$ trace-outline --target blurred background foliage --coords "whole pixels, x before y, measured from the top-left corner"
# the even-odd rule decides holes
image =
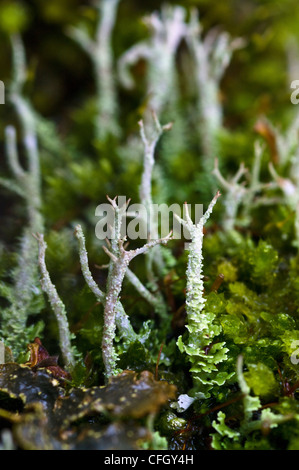
[[[296,0],[275,1],[231,0],[220,2],[205,0],[186,0],[181,2],[169,0],[169,4],[178,4],[188,8],[198,8],[205,32],[215,26],[227,31],[234,37],[243,37],[248,45],[234,57],[223,84],[223,99],[227,125],[238,128],[242,124],[250,125],[250,120],[255,120],[257,113],[266,113],[270,117],[281,117],[281,108],[288,104],[289,90],[287,55],[287,48],[290,42],[298,39],[298,22],[299,12]],[[0,5],[1,53],[0,63],[2,80],[8,84],[10,75],[10,50],[7,38],[8,33],[21,32],[26,46],[30,67],[32,100],[37,109],[46,116],[55,117],[61,126],[66,123],[63,118],[69,120],[70,111],[74,111],[82,105],[82,100],[92,93],[94,87],[89,61],[80,49],[65,33],[67,25],[85,23],[92,33],[96,19],[96,14],[91,2],[75,0],[53,0],[49,2],[38,0],[17,1],[3,0]],[[120,3],[114,38],[114,51],[116,58],[132,45],[147,35],[147,30],[141,20],[143,16],[161,7],[164,2],[149,0],[145,2],[134,0],[125,0]],[[134,100],[129,104],[134,108]]]

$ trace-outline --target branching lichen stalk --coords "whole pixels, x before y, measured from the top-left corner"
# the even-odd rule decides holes
[[[123,215],[127,207],[128,202],[121,207],[117,205],[116,198],[112,199],[107,197],[113,208],[115,214],[113,227],[111,227],[112,233],[111,243],[109,243],[110,250],[104,246],[103,249],[109,255],[110,259],[106,291],[104,294],[94,280],[90,271],[84,235],[81,226],[77,225],[75,231],[75,235],[79,243],[79,251],[81,267],[84,278],[89,287],[99,301],[104,307],[104,323],[102,339],[102,354],[106,378],[115,375],[120,371],[117,368],[117,355],[113,344],[117,327],[122,338],[128,342],[138,339],[123,308],[119,298],[124,278],[127,274],[129,280],[134,283],[135,287],[141,294],[145,298],[158,308],[157,302],[152,295],[142,284],[138,279],[128,268],[129,263],[134,257],[147,251],[159,243],[166,243],[170,237],[170,235],[162,239],[157,239],[135,250],[126,251],[124,247],[124,241],[121,237],[121,227]]]
[[[238,214],[238,210],[240,205],[244,198],[247,192],[246,188],[244,186],[245,182],[239,183],[239,181],[243,175],[247,173],[247,170],[242,162],[237,172],[231,180],[229,181],[225,179],[219,169],[218,163],[218,159],[215,159],[215,164],[214,169],[212,173],[216,177],[218,182],[225,191],[225,210],[222,223],[224,230],[228,232],[232,231],[235,227]]]
[[[160,117],[170,102],[176,99],[177,93],[176,52],[182,40],[186,34],[187,26],[185,22],[186,12],[184,8],[179,6],[164,5],[160,13],[155,12],[145,18],[145,22],[149,27],[151,35],[149,39],[133,46],[121,56],[118,63],[119,75],[121,82],[128,88],[132,88],[134,84],[128,68],[141,59],[145,59],[148,63],[147,80],[147,94],[149,101],[148,108],[154,111]]]
[[[106,294],[99,287],[95,281],[93,277],[89,267],[88,254],[86,248],[85,239],[83,231],[81,226],[77,225],[75,229],[75,235],[78,241],[79,247],[79,254],[82,273],[86,283],[95,296],[98,301],[104,306],[106,302]],[[130,343],[137,339],[137,335],[134,331],[130,322],[129,318],[126,313],[120,301],[118,301],[116,307],[116,324],[120,337],[125,341]]]
[[[146,253],[151,248],[160,243],[166,243],[170,238],[169,234],[166,238],[155,240],[146,244],[139,249],[126,251],[124,248],[124,240],[119,240],[119,256],[117,257],[105,247],[103,247],[105,252],[109,255],[112,261],[112,266],[111,273],[107,290],[104,314],[104,326],[102,346],[103,361],[105,366],[106,378],[117,373],[116,363],[117,357],[114,349],[113,342],[115,335],[115,320],[117,304],[121,290],[124,277],[125,277],[127,268],[131,260],[140,254]]]

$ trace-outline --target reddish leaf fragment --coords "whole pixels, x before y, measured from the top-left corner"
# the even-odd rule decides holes
[[[55,378],[65,380],[65,379],[70,380],[71,378],[70,374],[61,368],[58,364],[58,356],[50,356],[47,350],[42,344],[40,338],[36,337],[33,343],[29,343],[27,347],[30,352],[30,359],[26,364],[34,370],[45,368],[50,371]]]
[[[266,120],[261,118],[256,123],[254,127],[255,132],[256,132],[261,136],[264,138],[268,145],[270,151],[271,157],[271,159],[274,164],[278,164],[279,162],[279,154],[277,146],[277,141],[276,136],[274,132],[271,128],[269,124]]]

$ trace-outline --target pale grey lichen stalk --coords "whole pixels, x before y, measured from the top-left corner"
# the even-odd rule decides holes
[[[188,206],[186,203],[185,219],[177,218],[186,229],[191,240],[188,247],[188,264],[186,274],[187,278],[186,295],[186,303],[187,323],[186,327],[189,333],[187,341],[180,336],[177,342],[180,351],[186,353],[192,366],[190,370],[192,374],[194,383],[194,393],[197,398],[205,398],[209,396],[209,390],[214,385],[221,385],[228,379],[228,374],[218,371],[219,363],[225,361],[227,357],[227,349],[224,342],[219,342],[213,343],[214,338],[220,334],[221,330],[221,326],[215,322],[215,314],[205,310],[206,297],[204,297],[203,268],[203,257],[202,253],[203,237],[203,228],[210,216],[220,194],[219,190],[209,205],[207,210],[196,225],[194,224],[188,212]]]
[[[147,253],[149,249],[154,247],[158,244],[168,242],[169,236],[162,239],[156,239],[135,250],[125,251],[124,246],[125,241],[121,236],[121,228],[123,220],[123,216],[128,206],[129,200],[119,208],[115,198],[111,199],[107,197],[112,206],[115,214],[111,240],[110,244],[110,250],[104,246],[104,251],[109,255],[110,259],[107,282],[105,306],[104,311],[104,327],[102,345],[102,353],[107,377],[118,372],[116,365],[117,358],[113,343],[115,335],[116,317],[117,308],[119,301],[119,296],[121,291],[123,280],[126,275],[142,296],[149,300],[153,301],[153,297],[150,297],[150,294],[140,281],[136,282],[137,278],[133,274],[128,268],[129,262],[136,256],[143,253]],[[153,305],[157,306],[155,300]]]
[[[91,39],[86,31],[82,28],[76,27],[68,28],[68,33],[81,47],[88,55],[93,65],[94,74],[97,92],[96,98],[97,102],[97,113],[95,125],[96,129],[96,136],[99,141],[104,141],[110,136],[118,136],[120,132],[118,121],[118,112],[117,95],[115,83],[114,64],[113,52],[111,42],[118,6],[121,0],[97,0],[95,5],[98,12],[98,21],[95,38]]]
[[[280,177],[271,161],[269,164],[269,169],[274,181],[281,190],[282,194],[281,202],[286,204],[295,214],[295,220],[294,224],[295,230],[295,236],[294,245],[299,250],[299,170],[298,155],[296,155],[296,159],[293,159],[289,178]]]
[[[159,243],[166,243],[170,238],[170,233],[168,236],[162,239],[157,239],[150,242],[137,249],[126,251],[124,247],[125,240],[119,240],[119,254],[117,258],[108,248],[104,247],[104,251],[108,254],[112,261],[111,275],[107,289],[106,300],[104,314],[104,327],[102,345],[103,360],[105,365],[106,376],[109,377],[117,373],[116,363],[117,357],[114,349],[113,342],[115,335],[115,320],[116,308],[126,271],[131,260],[140,254],[146,253],[150,249]]]
[[[211,202],[207,210],[199,222],[195,225],[190,217],[187,204],[185,204],[185,220],[177,216],[177,218],[180,222],[187,230],[189,232],[191,241],[188,247],[189,256],[188,257],[187,276],[186,297],[186,307],[188,318],[188,324],[187,328],[189,329],[189,319],[198,322],[199,315],[204,308],[205,300],[203,295],[204,289],[202,268],[203,270],[203,258],[202,254],[203,234],[203,227],[210,216],[220,194],[218,191],[217,193]]]
[[[155,312],[159,314],[163,319],[167,314],[167,308],[158,288],[156,290],[154,295],[139,279],[128,267],[126,273],[126,277],[139,294],[143,298],[154,308]],[[107,196],[108,201],[110,202],[114,210],[114,223],[110,230],[112,230],[110,244],[110,251],[114,256],[118,257],[120,253],[121,229],[125,213],[130,201],[128,201],[120,207],[116,201],[116,198],[112,199]],[[109,286],[114,264],[111,261],[109,265],[108,280],[107,282]],[[161,245],[157,245],[145,253],[147,260],[149,257],[149,252],[151,252]],[[148,237],[148,241],[152,239],[158,239],[158,232],[155,231],[155,236]],[[150,278],[153,283],[154,281],[153,274]],[[151,184],[151,180],[146,182]],[[145,207],[147,205],[143,202]],[[151,191],[151,188],[148,189]],[[150,193],[151,198],[151,192]]]
[[[149,215],[148,226],[148,236],[150,239],[157,238],[158,234],[158,228],[155,220],[153,216],[152,205],[153,205],[152,192],[152,187],[153,173],[155,162],[155,152],[158,141],[164,132],[170,130],[172,127],[172,122],[162,126],[155,112],[153,112],[154,129],[153,129],[152,133],[146,133],[143,120],[139,120],[140,134],[144,146],[143,169],[140,187],[139,189],[140,201],[146,208]]]
[[[183,7],[166,5],[162,7],[161,13],[155,12],[145,18],[145,22],[148,26],[151,32],[150,38],[133,46],[120,57],[118,64],[119,76],[122,83],[128,89],[133,88],[134,82],[130,73],[130,68],[141,59],[145,59],[148,65],[147,78],[147,86],[148,108],[156,112],[157,116],[161,116],[167,106],[177,95],[177,76],[175,58],[178,47],[186,33],[186,22],[185,24],[186,11]]]
[[[44,222],[41,212],[41,180],[39,156],[36,128],[35,114],[30,104],[23,95],[23,88],[26,76],[26,64],[24,48],[20,37],[16,35],[11,37],[13,66],[12,81],[9,90],[9,100],[14,107],[20,123],[23,147],[26,157],[25,168],[21,165],[17,147],[16,129],[12,126],[7,126],[5,130],[5,144],[7,160],[13,179],[1,178],[0,183],[23,198],[27,214],[27,225],[20,239],[20,246],[17,256],[17,264],[13,271],[13,284],[10,293],[7,297],[11,305],[2,311],[1,333],[7,345],[14,344],[16,353],[20,352],[28,341],[30,334],[30,327],[26,329],[28,316],[33,313],[37,313],[42,304],[42,297],[38,280],[38,268],[36,264],[37,252],[37,247],[32,237],[31,233],[43,231]],[[37,299],[40,299],[38,308]]]
[[[154,293],[151,292],[140,280],[129,268],[127,268],[126,277],[142,298],[146,300],[153,308],[156,313],[161,316],[162,320],[167,318],[167,307],[164,301],[159,294],[159,291]]]
[[[65,305],[59,296],[55,286],[52,282],[45,261],[45,257],[47,245],[42,234],[36,234],[34,235],[38,243],[39,251],[38,260],[41,276],[41,285],[43,290],[47,295],[50,304],[56,318],[59,332],[59,342],[64,364],[67,368],[72,369],[75,365],[75,359],[71,343],[72,336],[70,332]]]
[[[103,248],[110,258],[108,269],[107,283],[105,293],[103,293],[94,280],[90,271],[84,235],[81,226],[77,225],[75,231],[75,235],[79,243],[79,251],[81,267],[84,278],[87,284],[98,300],[104,306],[104,322],[101,348],[106,378],[118,374],[117,361],[118,357],[114,347],[114,342],[117,327],[120,336],[125,342],[130,343],[141,338],[134,331],[127,315],[120,301],[120,294],[124,278],[126,276],[143,298],[144,298],[158,310],[159,306],[158,300],[155,297],[141,282],[133,272],[129,270],[128,266],[130,261],[139,254],[146,253],[150,249],[160,243],[165,243],[170,239],[170,234],[164,238],[154,240],[135,250],[126,251],[124,247],[125,240],[121,236],[121,228],[123,217],[129,202],[128,200],[122,207],[117,204],[116,198],[112,199],[106,196],[114,210],[114,222],[111,228],[111,239],[108,244],[109,248],[105,246]]]
[[[118,61],[118,74],[120,82],[126,89],[132,89],[134,85],[134,79],[131,73],[132,66],[142,60],[146,61],[145,88],[146,109],[143,115],[143,119],[146,125],[152,122],[152,111],[161,119],[175,121],[175,132],[169,134],[161,146],[161,158],[166,166],[172,165],[173,156],[182,153],[186,148],[188,133],[186,129],[186,121],[179,110],[180,91],[178,82],[177,59],[178,49],[187,32],[186,16],[187,12],[182,6],[163,5],[160,12],[156,11],[144,18],[144,22],[149,28],[149,38],[134,45],[121,56]],[[163,190],[167,190],[166,184]],[[135,151],[133,147],[131,154]]]
[[[90,289],[93,293],[98,301],[104,306],[106,301],[106,294],[99,287],[95,281],[90,270],[84,234],[81,226],[77,225],[75,229],[75,235],[78,241],[79,247],[79,251],[80,263],[83,276],[86,282]],[[130,322],[129,318],[126,313],[120,301],[118,301],[116,307],[116,324],[120,337],[126,342],[131,343],[137,339],[137,335],[134,331]]]
[[[19,161],[15,130],[12,126],[8,126],[5,133],[6,141],[6,149],[9,166],[19,188],[20,193],[25,198],[28,212],[29,225],[32,230],[37,230],[43,227],[43,220],[41,214],[41,187],[40,158],[38,149],[37,134],[36,128],[37,126],[35,113],[29,102],[23,95],[23,88],[26,77],[26,60],[24,47],[20,37],[17,35],[11,36],[13,67],[13,74],[9,92],[9,100],[13,105],[21,125],[22,140],[27,159],[27,167],[24,171]]]
[[[222,225],[224,230],[228,233],[234,231],[237,225],[245,227],[249,225],[251,220],[251,213],[254,208],[262,205],[275,203],[279,202],[277,198],[273,199],[268,196],[264,197],[264,192],[277,187],[277,182],[261,182],[261,165],[263,152],[263,148],[258,140],[254,144],[253,164],[250,172],[247,168],[245,168],[243,161],[234,176],[229,179],[224,177],[219,168],[218,159],[215,159],[213,174],[224,191],[224,205],[225,209],[222,218]],[[245,174],[247,179],[240,181]]]
[[[299,136],[299,114],[295,113],[294,117],[285,132],[280,131],[265,118],[259,121],[266,128],[266,132],[270,133],[275,145],[275,152],[270,148],[272,158],[268,166],[273,181],[268,184],[268,188],[279,188],[281,191],[281,196],[269,198],[260,198],[259,201],[264,204],[285,204],[295,215],[294,225],[295,231],[295,239],[293,243],[299,249],[299,154],[298,150]]]
[[[219,153],[218,142],[218,138],[223,126],[222,117],[222,107],[219,96],[220,94],[220,82],[231,60],[233,51],[243,46],[243,41],[239,39],[232,40],[226,32],[219,33],[212,29],[203,39],[202,34],[202,27],[198,17],[198,12],[193,9],[188,28],[187,40],[195,62],[195,72],[197,85],[199,124],[199,132],[201,144],[203,152],[204,166],[207,171],[211,170],[211,158],[213,158]]]
[[[13,56],[13,80],[10,87],[9,99],[14,106],[21,124],[23,135],[23,143],[27,155],[28,171],[30,173],[31,177],[32,190],[36,192],[35,197],[40,199],[40,165],[37,138],[35,113],[30,104],[24,97],[22,93],[22,89],[25,82],[26,72],[25,51],[21,39],[17,34],[11,37]]]
[[[261,190],[267,187],[260,179],[262,158],[263,154],[263,147],[258,140],[254,144],[254,155],[252,167],[249,177],[248,189],[246,193],[246,196],[243,201],[243,216],[245,220],[245,224],[249,225],[250,219],[250,212],[254,204],[256,196]]]
[[[244,200],[244,198],[247,192],[246,188],[244,187],[245,181],[241,183],[238,181],[248,172],[243,163],[241,163],[238,170],[234,176],[230,180],[226,180],[223,176],[219,168],[218,163],[218,159],[215,159],[215,164],[214,169],[212,173],[216,177],[218,182],[225,191],[225,203],[224,201],[225,209],[224,214],[222,218],[222,222],[224,230],[230,232],[235,228],[236,221],[238,214],[238,210],[240,205]]]
[[[146,230],[148,240],[153,240],[158,238],[158,227],[157,218],[155,217],[152,194],[153,173],[155,162],[155,152],[158,141],[164,132],[170,130],[172,126],[172,122],[162,126],[159,121],[155,112],[153,112],[154,129],[150,132],[148,127],[148,132],[146,133],[143,120],[139,120],[140,131],[140,135],[144,146],[143,169],[139,191],[140,201],[146,211],[147,216],[146,225],[147,223]],[[164,266],[163,259],[159,244],[154,249],[149,252],[147,256],[147,268],[148,278],[151,284],[157,288],[153,268],[153,264],[155,264],[160,274],[163,272]]]

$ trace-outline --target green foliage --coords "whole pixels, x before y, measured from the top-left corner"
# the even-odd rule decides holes
[[[213,421],[212,425],[217,432],[217,434],[212,434],[212,446],[215,450],[232,449],[236,449],[241,447],[231,442],[230,444],[230,440],[237,443],[240,437],[240,433],[231,429],[225,423],[226,414],[220,411],[219,411],[217,415],[217,421]]]
[[[222,330],[222,326],[215,320],[224,309],[225,302],[224,297],[213,292],[207,297],[204,311],[201,315],[201,319],[200,328],[194,321],[194,324],[189,322],[188,327],[188,341],[187,345],[183,343],[183,338],[179,337],[178,342],[178,346],[181,352],[185,352],[188,356],[191,363],[190,371],[194,380],[194,393],[198,398],[209,397],[212,392],[217,393],[218,387],[216,386],[221,386],[234,375],[233,371],[225,371],[225,364],[228,358],[227,354],[229,350],[224,341],[219,341],[218,338]]]
[[[248,364],[249,371],[244,373],[245,379],[248,385],[252,390],[255,395],[262,397],[268,397],[275,394],[277,391],[277,383],[274,376],[273,372],[268,366],[263,363],[258,363],[254,364]]]
[[[1,6],[0,11],[1,18],[0,27],[5,33],[12,34],[22,31],[27,27],[29,20],[29,12],[24,3],[16,1],[11,2],[7,1],[3,1]]]

